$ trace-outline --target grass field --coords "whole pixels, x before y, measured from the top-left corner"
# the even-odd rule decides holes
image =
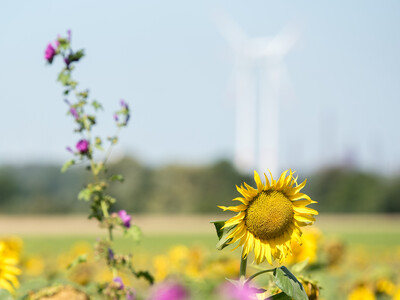
[[[38,216],[4,217],[0,216],[0,235],[16,234],[24,239],[26,252],[39,251],[43,249],[50,249],[57,252],[67,247],[77,240],[95,241],[96,237],[104,234],[104,230],[100,229],[94,220],[87,220],[85,216]],[[190,216],[133,216],[133,222],[141,227],[143,234],[142,242],[134,247],[155,252],[159,252],[177,243],[188,245],[200,244],[212,250],[216,242],[216,237],[211,220],[221,219],[221,216],[204,216],[200,215]],[[400,215],[322,215],[317,217],[315,227],[319,228],[325,237],[339,237],[350,246],[363,245],[374,248],[400,246]],[[130,247],[129,243],[122,240],[117,242],[123,247]]]

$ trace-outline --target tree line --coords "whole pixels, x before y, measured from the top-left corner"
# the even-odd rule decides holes
[[[123,208],[132,213],[155,213],[160,214],[193,213],[219,213],[218,205],[232,205],[232,199],[238,196],[235,186],[245,182],[254,186],[253,174],[240,174],[229,161],[220,161],[207,165],[194,166],[173,164],[157,167],[149,167],[132,158],[126,158],[110,166],[110,174],[119,173],[124,174],[125,179],[124,183],[114,182],[110,188],[110,194],[118,200],[113,209],[117,210]],[[29,166],[0,166],[0,214],[37,214],[66,213],[84,213],[88,211],[87,203],[77,200],[77,193],[83,188],[89,173],[83,168],[72,168],[62,175],[59,166],[46,165],[33,165]],[[303,191],[319,203],[314,206],[322,213],[391,213],[400,212],[400,197],[398,191],[400,184],[400,176],[389,177],[341,167],[320,170],[308,176],[308,183]],[[306,177],[298,179],[302,181]]]

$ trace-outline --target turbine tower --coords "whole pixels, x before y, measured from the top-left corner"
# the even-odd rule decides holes
[[[279,158],[279,106],[280,90],[282,79],[288,79],[286,68],[283,63],[283,59],[297,41],[299,34],[294,28],[285,28],[273,38],[262,37],[258,38],[249,38],[241,28],[226,14],[219,14],[216,19],[217,24],[221,32],[233,51],[234,64],[232,77],[236,109],[236,133],[234,162],[236,167],[243,172],[250,172],[255,169],[262,173],[269,169],[277,175]]]

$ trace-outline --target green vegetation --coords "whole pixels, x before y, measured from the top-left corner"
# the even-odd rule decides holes
[[[126,184],[113,183],[109,193],[119,199],[115,210],[123,208],[130,212],[139,213],[214,213],[219,212],[215,205],[230,205],[232,199],[238,195],[234,186],[246,182],[254,186],[252,174],[243,175],[236,171],[230,162],[220,161],[210,165],[191,166],[185,165],[169,165],[156,168],[150,168],[131,158],[126,158],[121,161],[110,166],[109,174],[124,173]],[[82,167],[74,167],[62,175],[58,166],[42,166],[38,165],[21,167],[4,166],[0,168],[0,210],[4,213],[44,214],[49,213],[84,213],[88,211],[87,203],[77,200],[76,195],[82,188],[82,182],[87,182],[86,177],[90,174]],[[321,213],[335,212],[356,213],[361,212],[372,213],[383,212],[387,213],[400,212],[400,197],[398,191],[400,184],[400,176],[388,178],[382,176],[344,168],[331,168],[309,175],[300,173],[300,181],[308,176],[308,182],[304,191],[319,202],[317,210]]]

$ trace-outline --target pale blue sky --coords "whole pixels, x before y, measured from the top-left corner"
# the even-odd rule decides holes
[[[400,2],[396,1],[205,1],[160,1],[3,1],[0,5],[0,70],[1,132],[0,163],[53,162],[61,163],[69,157],[64,147],[74,145],[79,136],[73,136],[71,119],[65,116],[66,106],[61,97],[61,88],[55,81],[60,66],[46,66],[43,57],[46,45],[68,29],[72,30],[72,41],[75,48],[85,47],[87,56],[79,65],[75,76],[82,88],[90,87],[92,96],[104,104],[105,112],[100,115],[100,129],[112,134],[112,112],[117,108],[119,99],[125,98],[132,108],[132,123],[123,133],[117,153],[132,153],[151,165],[173,161],[196,163],[209,162],[221,157],[232,158],[234,147],[234,105],[229,93],[228,84],[232,68],[228,45],[219,33],[212,16],[217,11],[227,12],[251,37],[276,35],[287,23],[301,24],[302,36],[298,45],[285,59],[292,86],[291,92],[283,91],[284,98],[294,92],[295,98],[282,104],[281,115],[280,167],[310,170],[351,157],[357,166],[382,172],[400,172],[400,145],[398,117],[400,109]]]

